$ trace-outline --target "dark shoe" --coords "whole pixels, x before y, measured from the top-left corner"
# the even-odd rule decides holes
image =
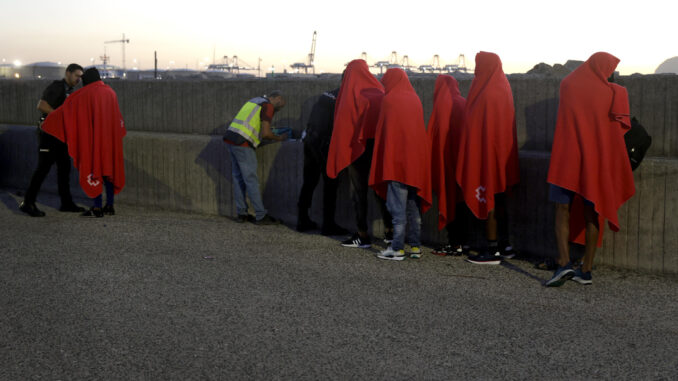
[[[262,219],[258,220],[255,221],[254,224],[259,225],[275,225],[280,224],[279,220],[269,215],[265,215]]]
[[[441,256],[451,255],[454,251],[455,250],[453,246],[451,245],[447,244],[445,245],[439,246],[433,249],[432,254],[436,255]]]
[[[318,229],[318,225],[307,217],[306,218],[300,217],[296,227],[297,232],[301,232]]]
[[[80,215],[81,216],[83,217],[100,218],[104,216],[103,210],[100,208],[95,208],[93,207],[91,208]]]
[[[59,211],[64,212],[70,212],[81,213],[85,211],[86,209],[77,205],[73,203],[72,204],[62,205],[59,209]]]
[[[557,269],[558,265],[553,258],[547,257],[549,258],[546,258],[542,261],[535,264],[535,268],[541,270],[549,271],[553,271]]]
[[[348,234],[348,230],[347,230],[336,224],[327,224],[322,226],[321,235],[330,236],[344,235]]]
[[[253,224],[256,220],[254,216],[248,214],[244,214],[242,215],[238,215],[235,220],[239,223],[252,222]]]
[[[434,249],[432,253],[435,255],[444,256],[450,255],[451,256],[460,256],[466,254],[468,254],[469,248],[468,246],[456,245],[452,245],[448,244],[446,245],[440,246]]]
[[[341,245],[345,247],[362,248],[367,248],[371,247],[371,240],[369,236],[363,238],[357,233],[350,238],[342,242]]]
[[[115,215],[115,211],[113,205],[105,205],[102,210],[105,215]]]
[[[517,252],[515,250],[511,245],[507,245],[500,251],[500,255],[502,259],[513,259],[516,255]]]
[[[592,283],[592,276],[590,271],[588,272],[582,272],[581,268],[577,268],[579,269],[576,269],[574,274],[572,278],[571,279],[576,282],[583,285],[591,285]]]
[[[573,269],[571,264],[567,264],[567,265],[563,267],[559,267],[554,273],[552,278],[546,282],[545,286],[550,287],[558,287],[563,285],[567,280],[571,279],[575,275],[575,271]]]
[[[476,255],[470,256],[465,260],[474,264],[495,265],[499,265],[501,262],[501,256],[499,251],[493,253],[487,252]]]
[[[38,209],[36,205],[34,203],[28,204],[26,202],[22,202],[19,207],[20,210],[25,213],[31,216],[32,217],[44,217],[45,213]]]

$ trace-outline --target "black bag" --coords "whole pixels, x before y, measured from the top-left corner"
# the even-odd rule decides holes
[[[632,117],[631,122],[631,127],[629,131],[627,131],[624,137],[632,169],[633,171],[639,166],[643,159],[652,142],[652,138],[647,132],[645,128],[641,125],[635,117]]]

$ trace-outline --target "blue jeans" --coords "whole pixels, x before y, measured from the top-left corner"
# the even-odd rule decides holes
[[[393,239],[391,246],[394,251],[400,250],[404,248],[405,238],[407,238],[407,243],[413,246],[420,246],[421,226],[420,203],[416,188],[395,181],[391,181],[388,186],[386,206],[393,219]],[[406,223],[409,228],[407,231],[407,237],[405,237],[406,229]]]
[[[250,202],[255,211],[256,220],[261,220],[267,213],[262,200],[257,174],[257,162],[255,150],[253,148],[233,145],[228,145],[231,158],[232,166],[233,195],[235,202],[238,216],[247,214],[248,207],[246,202],[245,193],[249,196]]]
[[[549,201],[560,204],[571,204],[574,198],[575,192],[558,186],[553,184],[549,184]],[[584,200],[585,205],[594,206],[593,202],[585,199]]]

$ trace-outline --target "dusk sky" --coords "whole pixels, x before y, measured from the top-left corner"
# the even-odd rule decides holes
[[[123,0],[96,3],[99,13],[93,12],[94,3],[0,0],[2,19],[0,26],[0,58],[6,63],[48,61],[89,65],[93,57],[97,64],[105,50],[114,65],[122,65],[121,44],[104,44],[104,41],[121,39],[123,32],[130,41],[126,48],[126,67],[153,68],[153,51],[158,51],[159,67],[200,68],[216,59],[219,64],[223,56],[237,55],[244,62],[256,67],[259,57],[266,72],[274,65],[276,73],[295,62],[303,62],[309,53],[313,31],[317,31],[316,72],[341,72],[345,63],[367,52],[369,64],[388,59],[392,51],[408,56],[412,65],[430,64],[434,55],[438,53],[442,65],[455,63],[459,54],[464,54],[468,68],[473,68],[475,53],[482,50],[498,53],[507,73],[525,72],[538,63],[563,63],[569,59],[585,60],[595,51],[606,51],[622,59],[618,69],[622,74],[651,73],[666,59],[678,55],[674,22],[678,4],[672,1],[578,0],[563,2],[537,1],[411,1],[407,2],[361,1],[238,1],[145,2]],[[76,5],[84,4],[81,12]]]

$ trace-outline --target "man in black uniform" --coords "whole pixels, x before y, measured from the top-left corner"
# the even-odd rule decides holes
[[[298,203],[298,214],[297,231],[315,230],[318,225],[309,218],[308,211],[311,205],[314,191],[322,173],[323,179],[323,223],[321,231],[322,235],[338,235],[347,234],[346,230],[337,225],[335,221],[335,210],[338,178],[334,179],[328,177],[326,171],[327,160],[333,127],[335,103],[339,89],[323,93],[313,107],[309,119],[304,140],[304,159],[303,182]]]
[[[61,200],[60,211],[69,212],[83,212],[84,208],[78,206],[73,202],[69,183],[71,164],[67,145],[56,138],[39,130],[39,152],[38,163],[23,201],[20,205],[20,210],[34,217],[41,217],[46,215],[35,204],[37,195],[44,180],[55,162],[57,167],[58,189]],[[45,89],[37,107],[42,114],[41,123],[49,113],[63,104],[67,96],[73,92],[75,86],[80,82],[80,78],[83,74],[83,68],[79,65],[74,63],[67,66],[64,79],[53,82]]]

